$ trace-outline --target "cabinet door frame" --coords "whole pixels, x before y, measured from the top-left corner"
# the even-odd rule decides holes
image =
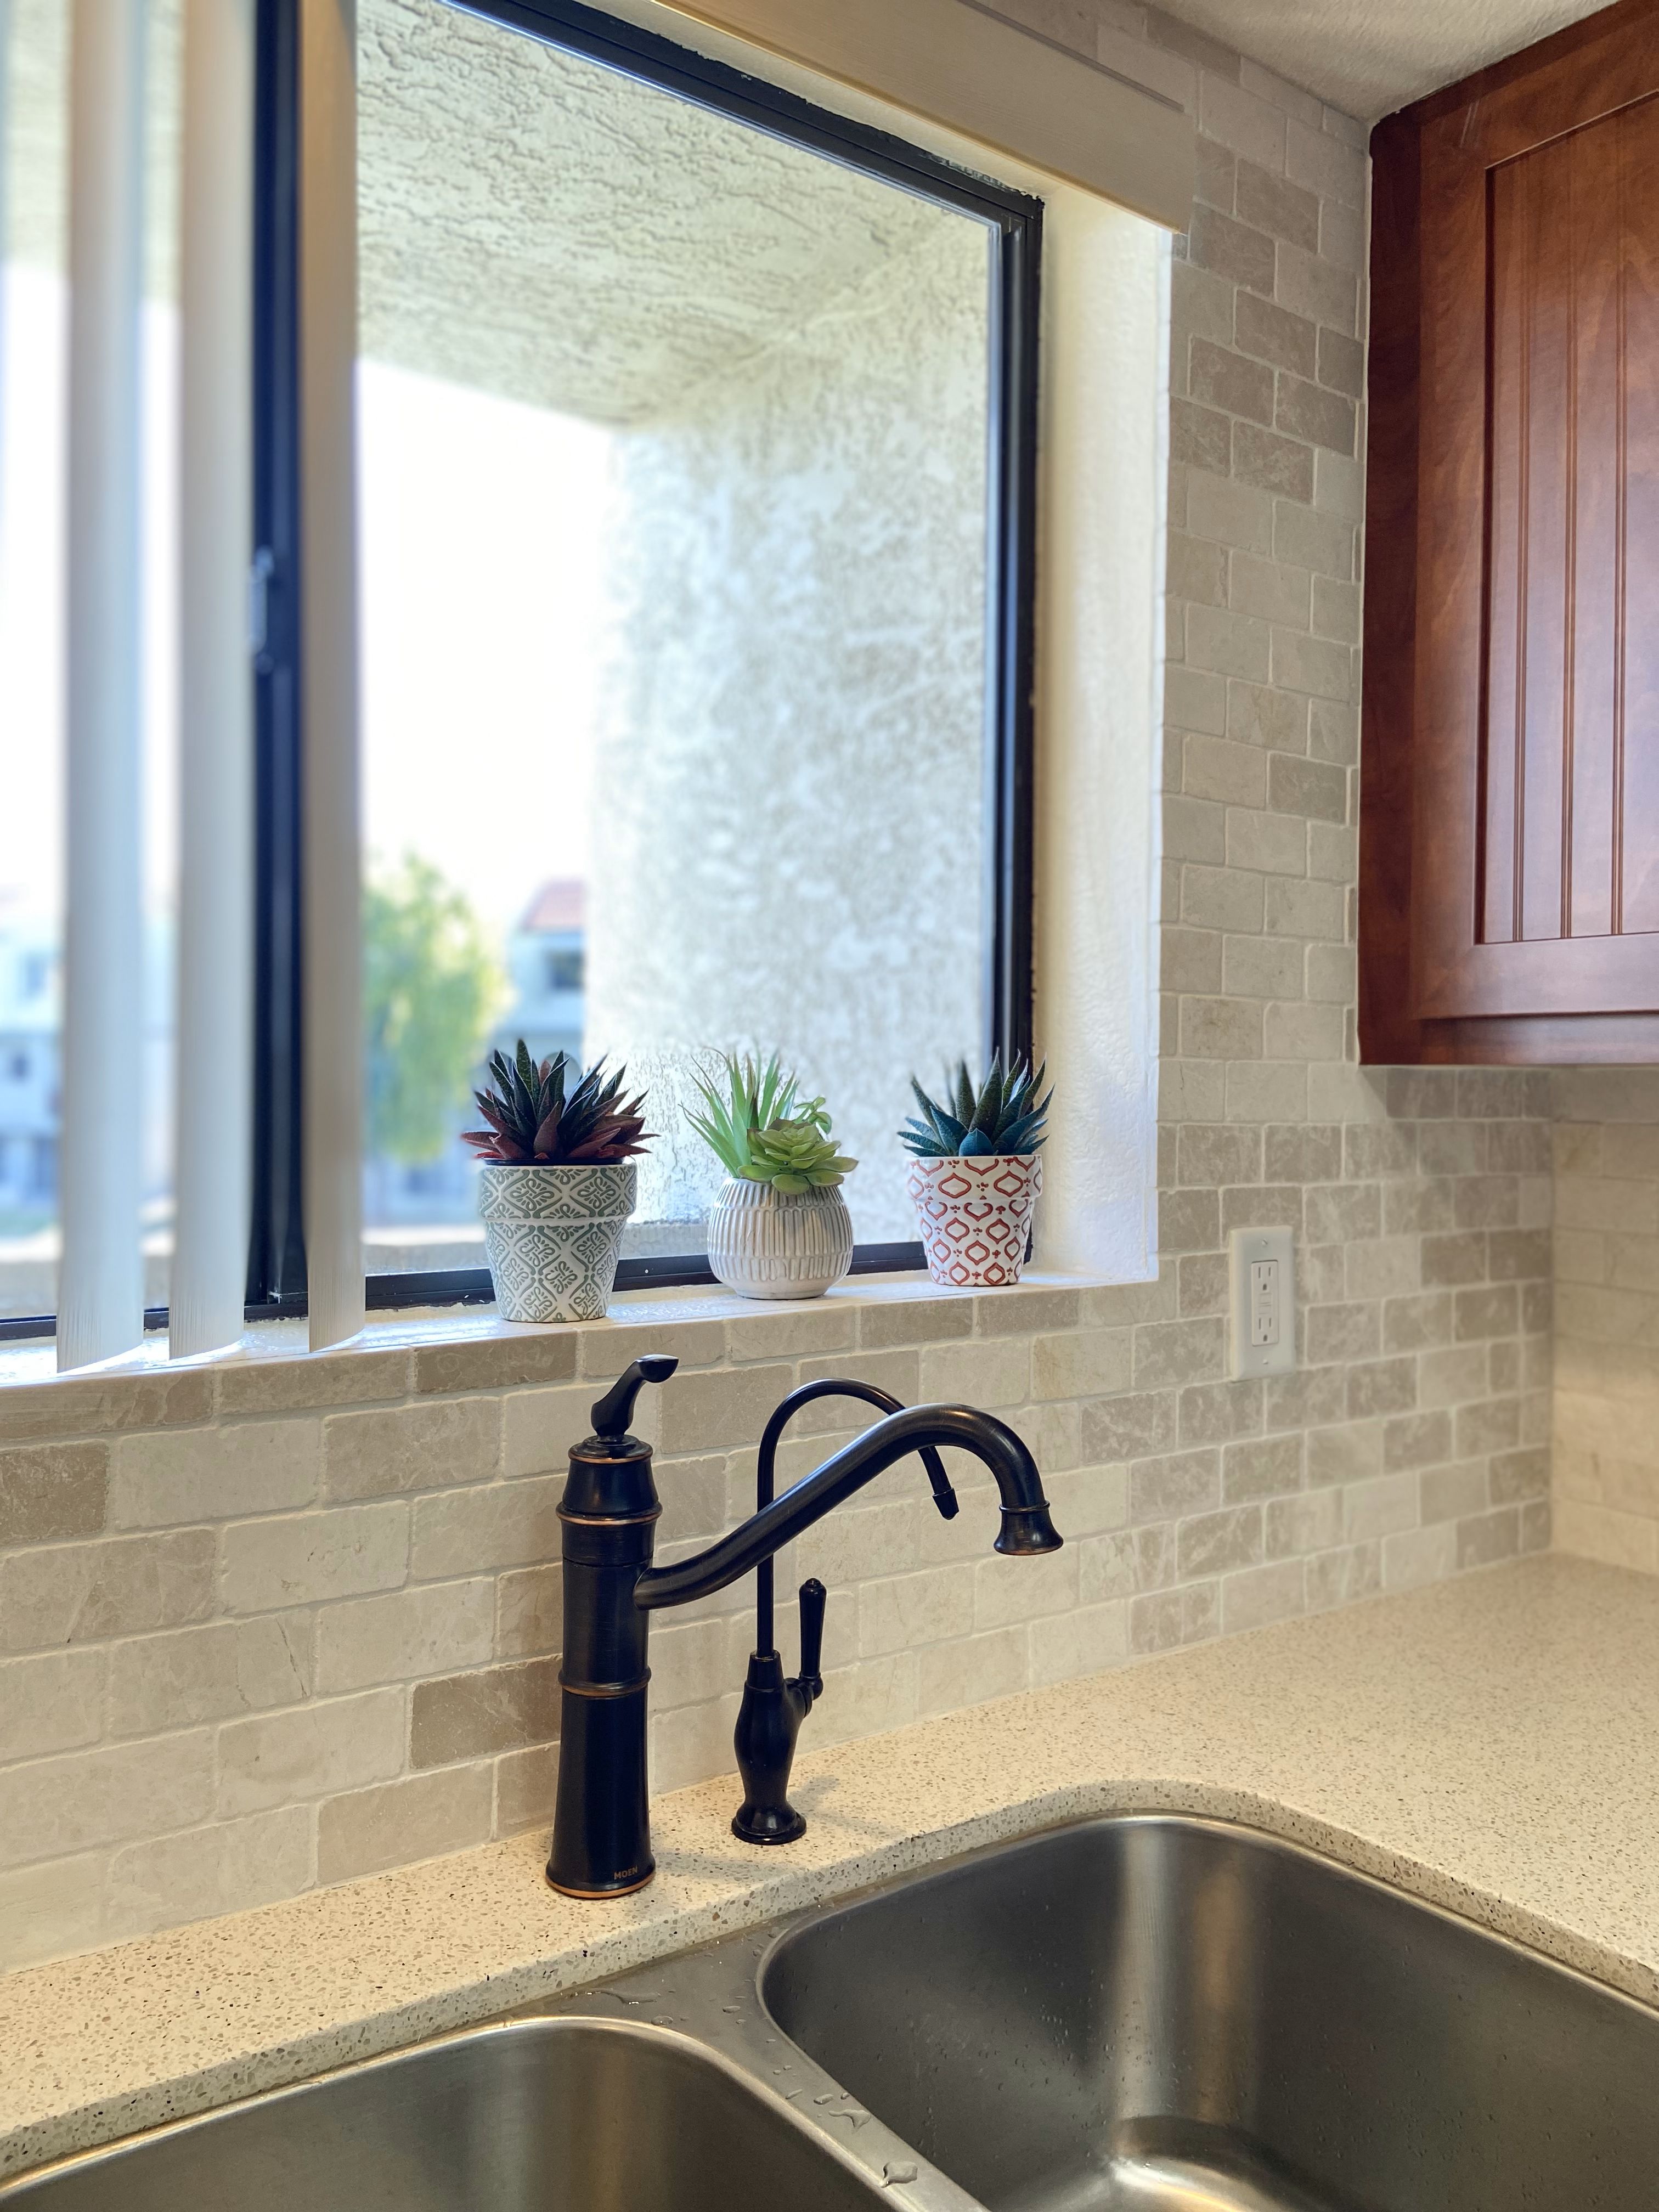
[[[1372,313],[1359,926],[1361,1058],[1370,1060],[1659,1058],[1659,934],[1483,943],[1478,934],[1488,546],[1488,178],[1492,168],[1659,92],[1659,11],[1650,0],[1629,0],[1381,124],[1373,137]]]

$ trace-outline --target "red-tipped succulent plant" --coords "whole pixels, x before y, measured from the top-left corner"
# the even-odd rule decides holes
[[[642,1152],[650,1137],[644,1128],[644,1092],[630,1100],[622,1094],[625,1067],[606,1079],[603,1059],[584,1073],[577,1061],[562,1051],[536,1064],[521,1038],[513,1059],[496,1050],[489,1060],[490,1089],[473,1093],[489,1127],[464,1133],[463,1140],[476,1148],[485,1164],[529,1166],[615,1164]]]

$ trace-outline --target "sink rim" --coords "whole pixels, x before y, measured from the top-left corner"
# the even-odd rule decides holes
[[[1020,1835],[970,1847],[957,1855],[881,1879],[836,1899],[804,1909],[775,1923],[755,1972],[756,1998],[767,2021],[787,2040],[787,2033],[766,2002],[765,1984],[779,1953],[819,1925],[927,1882],[950,1878],[973,1865],[1039,1847],[1055,1837],[1098,1828],[1170,1828],[1239,1840],[1273,1855],[1310,1863],[1364,1889],[1389,1897],[1436,1921],[1464,1930],[1619,2002],[1649,2021],[1659,2020],[1659,2002],[1651,2003],[1486,1923],[1424,1897],[1401,1883],[1388,1881],[1326,1851],[1239,1820],[1156,1808],[1135,1808],[1068,1816]]]
[[[675,2027],[564,2009],[562,2004],[604,1993],[597,1988],[464,2027],[448,2030],[387,2051],[346,2063],[298,2081],[254,2092],[202,2112],[181,2116],[32,2167],[0,2183],[0,2206],[29,2204],[29,2192],[73,2172],[125,2160],[158,2141],[175,2139],[225,2124],[252,2108],[273,2109],[353,2079],[379,2074],[448,2048],[527,2038],[537,2041],[577,2033],[668,2050],[681,2060],[724,2075],[742,2097],[757,2103],[771,2120],[782,2123],[817,2155],[831,2162],[878,2202],[885,2192],[869,2169],[763,2079],[703,2038]]]
[[[580,1987],[530,1999],[478,2021],[443,2030],[193,2112],[155,2123],[27,2166],[0,2180],[0,2211],[28,2205],[27,2190],[67,2172],[123,2157],[156,2138],[222,2122],[252,2106],[268,2106],[349,2077],[402,2064],[418,2054],[507,2035],[598,2028],[609,2035],[669,2046],[730,2078],[873,2196],[911,2212],[984,2212],[981,2203],[875,2115],[847,2142],[804,2100],[815,2092],[851,2109],[858,2101],[812,2055],[793,2041],[767,2003],[765,1984],[779,1954],[792,1942],[848,1912],[1012,1852],[1039,1850],[1054,1838],[1091,1829],[1154,1828],[1196,1832],[1306,1863],[1548,1968],[1652,2021],[1659,2008],[1477,1918],[1359,1868],[1336,1854],[1242,1819],[1163,1805],[1130,1804],[1062,1814],[1017,1835],[981,1842],[690,1948],[659,1955]],[[661,2026],[649,2018],[617,2018],[611,2006],[672,2003],[696,2024]],[[884,2183],[884,2158],[915,2160],[916,2180],[892,2186]],[[801,2083],[791,2097],[774,2084],[784,2071]],[[687,1985],[670,1994],[659,1986],[667,1976]]]
[[[361,1974],[338,1921],[351,1890],[325,1890],[228,1922],[213,1920],[145,1939],[159,1954],[161,1991],[178,2008],[108,2039],[86,2036],[88,2005],[124,2007],[127,1946],[13,1976],[27,1994],[25,2006],[0,2008],[22,2039],[0,2113],[0,2181],[20,2179],[48,2163],[173,2119],[319,2076],[367,2055],[390,2055],[436,2033],[468,2029],[716,1941],[721,1928],[769,1930],[798,1913],[825,1909],[909,1872],[1060,1826],[1145,1814],[1209,1819],[1301,1846],[1659,2009],[1659,1945],[1583,1872],[1582,1808],[1574,1831],[1577,1873],[1560,1871],[1553,1851],[1531,1860],[1531,1828],[1496,1853],[1453,1832],[1395,1833],[1397,1814],[1412,1802],[1409,1774],[1385,1808],[1370,1800],[1348,1811],[1289,1794],[1273,1773],[1224,1780],[1200,1767],[1176,1773],[1157,1761],[966,1805],[960,1816],[870,1839],[855,1829],[833,1861],[751,1869],[746,1882],[720,1858],[718,1874],[691,1850],[684,1869],[711,1888],[699,1901],[663,1892],[668,1913],[579,1911],[583,1925],[538,1937],[528,1900],[544,1893],[533,1832],[468,1854],[435,1895],[443,1859],[373,1879],[396,1887],[397,1917],[404,1929],[477,1894],[483,1947],[474,1957],[442,1946],[432,1955],[398,1934],[386,1989]],[[240,1946],[301,1912],[307,1945],[318,1937],[323,2002],[300,2003],[293,1974],[277,1975],[275,2011],[258,1998],[251,2021],[219,1981],[241,1973]],[[204,1995],[199,2029],[191,2014],[191,1992]],[[64,2066],[50,2055],[62,2037]]]
[[[971,1848],[946,1859],[883,1878],[844,1898],[800,1911],[777,1927],[755,1967],[755,1996],[763,2015],[792,2045],[795,2039],[769,1998],[772,1989],[785,2004],[788,1988],[784,1965],[794,1950],[844,1921],[854,1921],[865,1908],[886,1904],[932,1883],[944,1887],[1020,1853],[1040,1853],[1062,1840],[1096,1832],[1148,1832],[1166,1836],[1206,1838],[1281,1867],[1304,1866],[1340,1887],[1408,1912],[1419,1934],[1439,1927],[1474,1942],[1490,1954],[1547,1972],[1564,2000],[1581,1994],[1639,2027],[1649,2039],[1659,2020],[1659,2002],[1650,2002],[1474,1917],[1425,1897],[1401,1881],[1389,1881],[1325,1850],[1238,1819],[1155,1806],[1065,1817],[1025,1834]],[[912,1957],[897,1936],[912,1978],[927,1978],[926,1946]],[[935,2140],[933,2151],[957,2164],[964,2146]],[[861,2078],[857,2051],[842,2048],[839,2056],[853,2079]],[[837,2063],[834,2034],[815,2037],[827,2054],[819,2064]],[[833,1962],[828,1972],[831,2005],[821,2021],[833,2021],[837,1983]],[[866,1957],[872,1990],[884,1987],[877,1957]],[[932,2121],[912,2112],[909,2118],[927,2141]],[[896,2130],[907,2124],[902,2103],[890,2123]],[[981,2174],[980,2186],[993,2185],[992,2203],[1001,2181]],[[796,1988],[810,1985],[810,1972],[800,1975]],[[896,1988],[890,1969],[886,1988]],[[883,2094],[878,2086],[860,2094]],[[1644,2161],[1635,2171],[1651,2172]],[[811,2033],[810,2015],[802,2023]],[[1190,1939],[1177,1936],[1177,1947]],[[862,2078],[871,2080],[866,2063]]]

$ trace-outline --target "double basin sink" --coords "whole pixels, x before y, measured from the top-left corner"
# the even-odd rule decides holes
[[[1312,1854],[1236,1827],[1164,1815],[1097,1819],[995,1849],[522,2014],[81,2156],[0,2189],[1,2212],[1650,2212],[1659,2202],[1659,2012]]]

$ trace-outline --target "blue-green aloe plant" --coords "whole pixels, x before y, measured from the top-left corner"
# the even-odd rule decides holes
[[[994,1054],[983,1083],[974,1083],[964,1059],[945,1085],[949,1105],[942,1105],[923,1091],[914,1077],[911,1084],[922,1118],[911,1118],[899,1133],[901,1142],[917,1158],[981,1157],[1031,1154],[1046,1140],[1046,1117],[1053,1092],[1042,1095],[1047,1062],[1032,1070],[1027,1059],[1016,1060],[1005,1073],[1000,1053]]]

